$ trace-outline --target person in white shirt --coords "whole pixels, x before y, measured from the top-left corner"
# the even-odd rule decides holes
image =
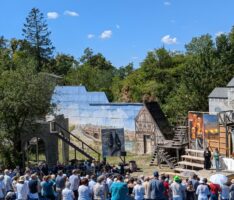
[[[5,196],[5,190],[4,177],[3,175],[0,175],[0,200],[3,200]]]
[[[134,196],[135,200],[144,200],[144,194],[145,190],[143,185],[142,184],[141,180],[139,180],[141,179],[137,180],[137,184],[134,186],[133,191]]]
[[[143,184],[145,192],[144,198],[147,200],[150,199],[150,182],[149,184],[150,178],[148,177],[146,178],[145,179],[145,180]]]
[[[70,182],[66,182],[65,187],[62,191],[62,200],[72,200],[76,197],[75,196],[73,192],[70,188],[71,187],[71,183]]]
[[[104,176],[100,176],[99,178],[98,176],[97,183],[94,185],[93,190],[93,199],[96,200],[105,200],[105,189],[103,184],[101,183],[103,182],[105,178]]]
[[[6,193],[13,190],[12,185],[11,177],[9,175],[9,171],[10,170],[6,169],[4,171],[4,181],[6,192]]]
[[[26,183],[25,184],[24,176],[21,176],[19,179],[17,184],[16,185],[17,200],[27,200],[28,198],[28,187]]]
[[[80,176],[78,174],[78,170],[74,170],[73,169],[72,174],[69,178],[69,181],[71,185],[70,184],[70,188],[73,192],[76,200],[78,199],[78,189],[80,182]]]
[[[109,192],[111,187],[111,186],[113,182],[112,177],[111,179],[111,175],[108,175],[106,182],[106,183],[108,186]]]
[[[91,200],[91,192],[88,186],[88,180],[87,178],[83,178],[80,183],[80,185],[78,191],[79,195],[78,200]]]
[[[210,195],[210,191],[206,183],[207,183],[207,179],[206,178],[202,178],[204,179],[200,180],[200,184],[197,188],[196,193],[197,196],[198,194],[198,200],[208,200],[208,196]]]
[[[88,184],[88,186],[93,196],[93,189],[96,183],[95,178],[96,178],[95,175],[92,175],[90,180]]]

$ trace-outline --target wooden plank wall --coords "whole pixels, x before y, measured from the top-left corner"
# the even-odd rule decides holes
[[[225,154],[230,151],[229,150],[228,148],[229,144],[226,144],[226,130],[224,126],[220,126],[220,135],[217,137],[209,139],[207,139],[209,146],[211,151],[214,152],[215,148],[218,148],[221,155],[225,156],[229,156]]]

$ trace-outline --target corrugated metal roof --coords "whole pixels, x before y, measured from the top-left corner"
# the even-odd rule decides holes
[[[234,87],[234,76],[228,84],[227,87]]]
[[[210,98],[214,98],[227,99],[228,97],[228,88],[222,87],[218,87],[216,88],[212,91],[208,97]]]

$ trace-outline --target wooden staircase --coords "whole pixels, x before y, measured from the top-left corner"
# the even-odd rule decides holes
[[[178,172],[189,171],[196,172],[196,170],[200,170],[204,168],[204,159],[203,154],[204,152],[200,150],[188,149],[186,149],[186,155],[181,155],[182,161],[178,162],[178,165],[174,170]]]
[[[166,140],[164,139],[162,143],[158,143],[157,147],[155,149],[150,165],[153,165],[156,159],[157,160],[160,162],[158,164],[162,163],[166,163],[171,169],[175,169],[173,168],[177,167],[177,163],[179,159],[179,155],[178,158],[173,157],[167,152],[175,151],[173,150],[179,151],[179,149],[183,148],[188,145],[187,126],[176,126],[174,130],[173,129],[174,135],[174,136],[172,140]],[[156,141],[162,141],[160,140],[156,139],[158,140]]]
[[[172,145],[174,146],[178,146],[182,145],[186,143],[188,143],[187,130],[187,126],[177,126],[176,128],[175,126],[174,132],[174,136],[172,140]]]
[[[99,160],[100,162],[100,156],[101,154],[94,149],[82,140],[75,135],[70,132],[63,127],[59,124],[58,123],[53,121],[53,129],[57,131],[51,131],[51,134],[53,134],[73,148],[76,151],[80,153],[90,160]],[[96,155],[96,158],[94,156],[92,155]],[[87,152],[89,151],[90,153]]]
[[[176,164],[177,162],[175,158],[170,156],[164,149],[160,148],[156,149],[158,148],[156,148],[153,155],[152,159],[150,163],[150,166],[154,165],[155,159],[156,161],[158,157],[160,164],[163,163],[164,163],[172,169],[173,169],[178,165]]]

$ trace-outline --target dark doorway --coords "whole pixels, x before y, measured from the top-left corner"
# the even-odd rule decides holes
[[[150,136],[148,135],[143,135],[143,139],[144,149],[144,154],[147,154],[150,150],[150,146],[149,148],[150,142]]]
[[[45,144],[43,140],[41,138],[37,137],[33,137],[30,141],[28,141],[25,148],[26,150],[26,156],[27,166],[36,165],[34,164],[39,164],[39,162],[46,162],[45,148]]]

